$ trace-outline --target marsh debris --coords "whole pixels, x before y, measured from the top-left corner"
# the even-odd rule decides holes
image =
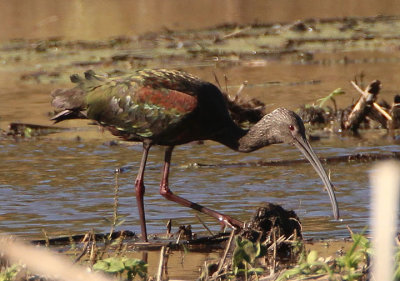
[[[380,80],[373,80],[363,91],[356,79],[350,83],[360,95],[356,102],[343,109],[337,109],[334,94],[336,90],[328,96],[319,100],[331,100],[334,106],[334,109],[328,106],[322,107],[322,102],[319,106],[315,105],[303,105],[298,111],[298,113],[305,123],[315,127],[321,127],[336,132],[350,132],[354,135],[359,136],[359,129],[375,129],[379,128],[388,130],[389,134],[394,137],[394,130],[400,128],[400,111],[399,107],[400,95],[395,95],[391,104],[384,100],[378,101],[378,95],[382,86]]]
[[[400,153],[395,151],[385,153],[359,153],[326,157],[319,158],[322,163],[326,163],[330,164],[337,163],[346,163],[355,162],[362,163],[381,160],[394,159],[400,160]],[[200,163],[195,163],[185,166],[185,168],[215,168],[238,167],[267,166],[277,167],[280,166],[289,166],[304,163],[308,163],[308,159],[291,159],[287,160],[282,160],[260,161],[235,162],[214,164]]]
[[[179,225],[178,236],[177,241],[181,240],[179,239],[187,240],[189,241],[193,239],[193,235],[194,235],[192,231],[191,225],[181,225],[180,227]]]
[[[304,122],[313,125],[324,125],[329,123],[334,117],[331,113],[332,112],[331,108],[324,109],[324,108],[317,106],[308,106],[304,105],[299,108],[297,112]]]
[[[250,126],[256,123],[266,114],[265,109],[265,103],[255,98],[250,99],[237,94],[233,98],[226,93],[222,92],[228,105],[228,109],[230,113],[232,118],[236,123],[245,128]]]
[[[79,234],[75,235],[65,236],[53,238],[49,238],[34,240],[31,241],[32,244],[37,245],[46,245],[50,246],[63,245],[67,245],[71,243],[71,242],[78,243],[84,240],[87,235],[88,234]],[[136,234],[131,231],[126,230],[122,231],[117,231],[110,234],[111,233],[107,233],[105,234],[101,233],[93,234],[93,238],[95,242],[96,241],[100,242],[105,240],[106,239],[116,240],[122,237],[127,238],[137,238]]]
[[[34,124],[24,123],[13,122],[9,124],[8,130],[6,133],[7,136],[29,138],[43,136],[54,133],[68,130],[70,129],[59,127]]]
[[[355,84],[354,85],[361,93],[361,95],[356,103],[353,105],[351,110],[347,117],[343,122],[342,127],[346,130],[350,130],[356,133],[360,126],[361,122],[365,121],[367,116],[372,116],[371,113],[372,110],[378,95],[381,88],[381,82],[378,80],[374,80],[369,84],[367,88],[363,91]]]
[[[301,223],[295,212],[286,210],[278,205],[268,203],[264,206],[259,208],[242,230],[240,230],[235,236],[233,232],[226,246],[225,252],[221,260],[216,263],[213,262],[205,265],[200,280],[225,280],[235,278],[238,280],[253,280],[248,278],[253,275],[255,277],[260,274],[274,276],[276,271],[279,270],[280,264],[287,264],[295,261],[303,246],[302,241]]]
[[[289,211],[278,205],[270,203],[266,203],[263,207],[258,208],[256,212],[246,224],[245,228],[239,232],[240,236],[253,242],[257,241],[264,242],[271,239],[272,232],[278,237],[282,236],[286,238],[294,237],[297,238],[302,239],[302,226],[300,220],[294,211]]]

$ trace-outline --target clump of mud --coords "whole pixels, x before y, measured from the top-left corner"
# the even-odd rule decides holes
[[[280,237],[287,239],[295,240],[302,239],[302,226],[300,220],[294,211],[288,211],[282,208],[281,206],[270,203],[266,203],[265,206],[259,208],[250,220],[240,232],[239,235],[253,242],[259,241],[261,243],[269,241],[273,242]]]

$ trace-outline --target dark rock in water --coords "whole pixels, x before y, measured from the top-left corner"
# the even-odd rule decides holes
[[[292,235],[292,240],[298,239],[302,239],[302,226],[298,217],[294,211],[288,211],[282,208],[281,206],[269,203],[266,203],[266,205],[259,208],[245,227],[239,234],[241,236],[253,242],[258,241],[262,242],[267,241],[270,237],[270,241],[274,241],[271,236],[274,235],[276,239],[282,236],[289,239]]]

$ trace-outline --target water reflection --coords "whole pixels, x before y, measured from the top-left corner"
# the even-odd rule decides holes
[[[35,142],[2,143],[0,170],[0,198],[2,202],[0,226],[3,231],[24,236],[40,235],[43,228],[51,234],[70,232],[75,233],[92,229],[102,232],[109,230],[112,213],[114,186],[114,168],[127,165],[132,166],[134,170],[120,175],[120,212],[127,220],[121,228],[139,232],[139,224],[133,188],[134,179],[141,154],[137,147],[111,147],[103,145],[101,140],[76,142],[39,140]],[[292,167],[228,167],[198,168],[186,165],[193,163],[222,163],[283,158],[299,158],[299,153],[291,146],[275,145],[247,155],[236,153],[214,143],[208,142],[204,145],[191,144],[178,147],[174,155],[170,181],[172,190],[183,197],[244,220],[248,219],[257,207],[266,202],[278,203],[288,209],[294,209],[302,220],[306,237],[332,237],[348,236],[345,225],[351,225],[353,230],[360,230],[367,224],[369,200],[367,174],[370,163],[350,164],[344,163],[329,167],[333,176],[333,182],[339,187],[338,200],[342,213],[343,222],[332,221],[329,199],[318,177],[309,164],[303,164]],[[166,221],[172,218],[175,224],[190,223],[196,231],[203,230],[193,211],[166,200],[158,194],[158,188],[163,150],[159,148],[154,148],[149,158],[148,168],[146,172],[146,189],[145,202],[149,233],[163,232]],[[353,153],[353,148],[336,147],[333,142],[327,154],[344,153]],[[215,220],[201,215],[214,231],[221,228]],[[317,154],[321,154],[325,143],[314,143]],[[358,147],[359,151],[370,151],[369,147]],[[385,151],[385,146],[379,146],[380,151]]]
[[[369,16],[398,14],[400,7],[399,2],[392,0],[384,0],[380,1],[366,0],[360,6],[358,0],[342,0],[318,2],[311,0],[293,1],[289,0],[275,1],[262,1],[258,0],[244,1],[237,0],[219,1],[209,0],[191,1],[189,6],[186,1],[178,0],[161,1],[157,0],[124,1],[90,0],[55,1],[47,0],[36,1],[22,0],[0,1],[0,24],[2,28],[0,35],[0,40],[16,38],[32,38],[63,37],[71,39],[102,39],[120,35],[139,35],[145,32],[158,32],[166,29],[179,30],[184,30],[208,27],[228,23],[247,24],[271,22],[288,22],[306,18],[325,18],[357,16]]]

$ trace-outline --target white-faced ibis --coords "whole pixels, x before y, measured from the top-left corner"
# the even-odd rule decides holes
[[[306,139],[304,125],[300,117],[293,112],[283,108],[279,108],[266,115],[248,130],[242,129],[232,120],[222,93],[216,86],[184,72],[165,70],[140,70],[120,77],[108,78],[96,74],[92,71],[85,72],[85,77],[71,75],[71,81],[77,84],[76,88],[55,90],[52,94],[53,98],[52,105],[60,112],[52,118],[55,122],[76,118],[87,118],[96,121],[116,135],[130,141],[139,141],[143,143],[143,154],[135,184],[136,198],[140,216],[142,239],[147,242],[147,235],[143,199],[145,190],[144,183],[144,173],[149,150],[152,145],[161,145],[166,147],[159,193],[166,198],[214,217],[224,224],[234,228],[243,228],[243,222],[197,204],[176,195],[169,189],[168,178],[172,153],[174,146],[198,140],[211,140],[219,142],[236,151],[243,152],[251,152],[271,144],[288,143],[295,145],[310,162],[321,178],[329,195],[335,220],[339,218],[339,212],[332,184],[317,157]]]

